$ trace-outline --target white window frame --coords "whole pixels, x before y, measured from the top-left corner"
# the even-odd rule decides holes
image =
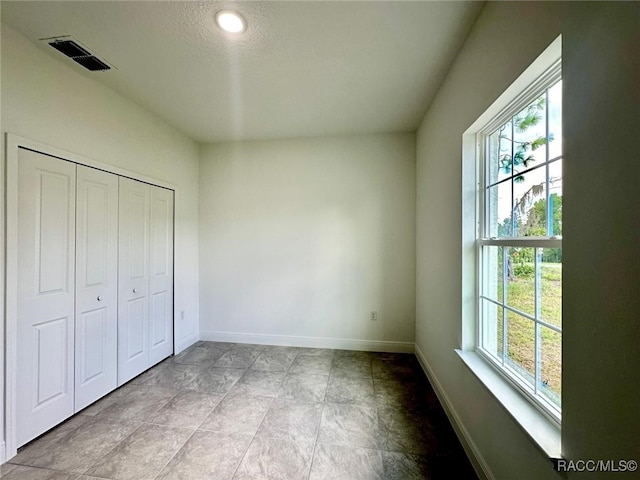
[[[508,117],[505,112],[516,110],[514,106],[523,95],[540,85],[538,81],[556,65],[561,65],[562,39],[559,35],[513,82],[477,119],[462,135],[462,242],[461,246],[462,260],[462,286],[461,299],[462,315],[461,344],[456,353],[464,364],[537,447],[549,458],[560,458],[562,454],[560,419],[548,413],[534,401],[512,380],[495,367],[493,363],[477,350],[479,335],[479,285],[478,240],[481,236],[481,210],[484,200],[479,176],[480,166],[478,152],[485,147],[478,143],[478,134],[493,123],[498,127],[502,119]],[[525,241],[538,241],[529,236]]]
[[[560,236],[524,237],[510,237],[498,238],[489,236],[488,227],[489,218],[488,191],[489,184],[487,180],[489,168],[487,154],[488,137],[533,101],[538,98],[561,79],[561,60],[557,59],[551,66],[476,133],[476,177],[478,188],[477,198],[478,206],[478,230],[476,244],[477,274],[476,291],[477,306],[476,312],[476,351],[489,363],[510,381],[538,408],[553,421],[561,424],[561,408],[544,397],[539,391],[541,372],[541,327],[545,327],[562,334],[562,328],[540,319],[537,294],[535,298],[535,314],[531,315],[508,305],[504,297],[501,304],[483,295],[483,284],[486,280],[486,272],[483,272],[483,247],[493,246],[502,247],[562,248],[562,240]],[[497,358],[482,347],[485,330],[482,317],[483,299],[503,309],[505,319],[508,310],[533,322],[535,334],[534,343],[535,367],[533,387],[523,380],[518,372],[505,362],[507,346],[507,322],[503,321],[503,334],[502,359]],[[547,142],[545,161],[522,171],[522,175],[534,169],[545,168],[546,189],[545,194],[547,201],[549,197],[549,164],[563,160],[563,153],[556,157],[549,159],[549,146]],[[538,255],[534,256],[534,271],[538,271]],[[545,108],[545,124],[548,130],[548,108]],[[513,186],[514,173],[506,179]],[[503,296],[506,296],[506,282],[504,282]]]

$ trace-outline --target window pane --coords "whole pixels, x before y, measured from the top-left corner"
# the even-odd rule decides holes
[[[563,168],[562,149],[562,82],[536,87],[533,100],[527,91],[515,100],[518,106],[499,116],[507,121],[489,133],[483,129],[483,159],[480,190],[482,194],[481,237],[486,241],[478,242],[480,295],[478,306],[479,335],[478,349],[495,360],[492,364],[526,387],[543,408],[555,416],[561,405],[561,347],[562,329],[562,248],[531,247],[527,245],[553,245],[561,242],[533,240],[562,236]],[[495,118],[489,124],[499,125]],[[554,70],[552,75],[559,75],[559,70]]]
[[[562,327],[562,248],[548,248],[542,249],[541,274],[541,318],[547,322]]]
[[[549,128],[549,158],[555,158],[562,155],[562,82],[560,81],[548,90]]]
[[[488,180],[487,185],[491,185],[512,175],[511,146],[511,122],[508,122],[488,137]]]
[[[499,302],[503,303],[503,281],[504,277],[503,266],[503,251],[502,247],[492,246],[486,246],[482,248],[483,268],[483,295]]]
[[[514,131],[514,143],[513,166],[514,174],[536,166],[540,165],[546,161],[546,98],[544,94],[537,98],[513,117]]]
[[[512,201],[511,182],[506,181],[488,189],[488,209],[489,221],[487,227],[487,236],[492,237],[512,237],[511,216]]]
[[[562,176],[562,159],[549,164],[549,216],[550,214],[553,221],[549,220],[549,236],[562,236]]]
[[[534,248],[523,248],[509,247],[508,251],[507,268],[508,272],[507,279],[507,305],[517,309],[532,316],[535,315],[535,291]]]
[[[561,334],[546,327],[541,326],[541,379],[540,393],[560,408],[561,402],[561,377],[562,367],[561,363],[562,359],[562,343]]]
[[[521,237],[526,236],[546,236],[547,232],[546,225],[547,218],[546,199],[546,167],[542,166],[526,173],[514,177],[514,203],[513,207],[514,215],[515,236]]]
[[[509,366],[528,384],[533,388],[535,376],[535,335],[534,322],[526,318],[509,311],[507,314],[507,355],[505,359],[505,364]]]
[[[503,343],[503,308],[487,300],[483,300],[482,307],[483,328],[482,343],[482,348],[497,359],[502,361]]]

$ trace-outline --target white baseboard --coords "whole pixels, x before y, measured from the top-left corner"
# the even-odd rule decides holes
[[[453,407],[448,397],[423,354],[419,346],[415,343],[415,354],[425,374],[429,380],[453,427],[457,435],[479,478],[483,480],[496,480],[491,470],[461,421],[459,416]]]
[[[199,337],[198,333],[196,331],[190,335],[174,342],[174,353],[176,355],[198,341]]]
[[[200,340],[239,343],[319,348],[324,348],[397,353],[414,353],[414,342],[386,341],[333,338],[256,334],[208,331],[200,331]]]

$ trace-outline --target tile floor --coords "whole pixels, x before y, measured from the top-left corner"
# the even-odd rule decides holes
[[[0,477],[7,480],[153,480],[356,480],[477,479],[434,393],[413,355],[204,342],[199,342],[187,350],[162,362],[25,447],[8,463],[1,467]]]

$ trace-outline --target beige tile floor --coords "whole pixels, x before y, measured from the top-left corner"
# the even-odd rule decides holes
[[[352,480],[477,479],[434,393],[413,355],[205,342],[199,342],[177,356],[169,358],[24,447],[0,471],[0,477],[7,480],[153,480]]]

